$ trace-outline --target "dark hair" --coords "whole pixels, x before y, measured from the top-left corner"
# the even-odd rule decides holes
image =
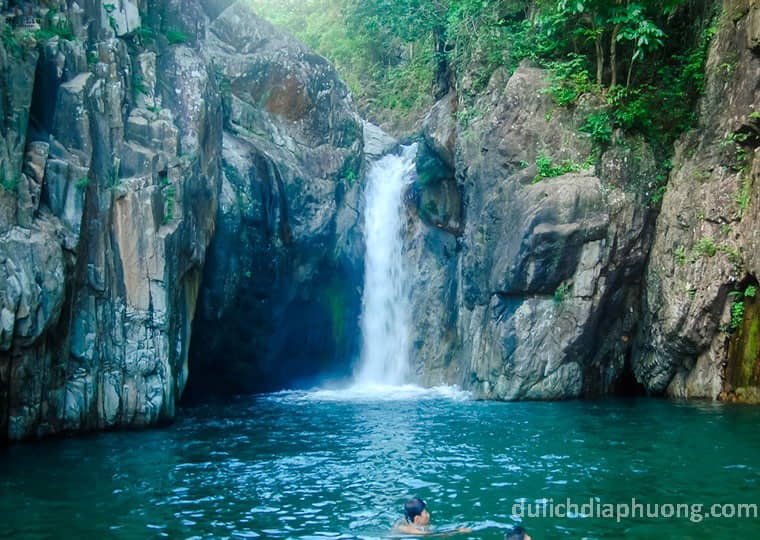
[[[426,504],[423,500],[417,497],[413,497],[406,502],[404,506],[404,511],[407,522],[413,522],[415,517],[421,514],[425,510]]]
[[[524,528],[520,526],[516,526],[508,532],[505,536],[504,540],[524,540],[524,535],[525,537],[526,532]]]

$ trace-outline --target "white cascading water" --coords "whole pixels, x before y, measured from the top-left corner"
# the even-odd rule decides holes
[[[361,320],[362,334],[362,349],[359,367],[355,380],[357,385],[397,386],[405,382],[408,369],[409,341],[409,275],[404,261],[402,239],[404,216],[403,196],[405,189],[412,181],[415,168],[416,144],[404,148],[401,155],[387,155],[374,163],[368,175],[368,182],[365,194],[365,235],[366,247],[364,291]]]

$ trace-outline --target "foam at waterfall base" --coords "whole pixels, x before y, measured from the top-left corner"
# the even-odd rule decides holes
[[[472,398],[471,393],[460,389],[456,386],[440,386],[425,388],[410,384],[396,386],[377,384],[354,384],[354,385],[342,388],[320,388],[307,391],[283,391],[271,395],[271,397],[284,400],[336,402],[381,402],[404,401],[435,399],[446,399],[454,401],[466,401]]]

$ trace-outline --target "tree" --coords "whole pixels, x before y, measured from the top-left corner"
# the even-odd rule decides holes
[[[629,43],[631,58],[625,86],[630,86],[634,63],[656,49],[662,47],[665,32],[655,23],[655,19],[670,15],[683,0],[668,0],[664,1],[644,0],[637,1],[625,0],[559,0],[554,11],[554,33],[567,33],[572,32],[581,37],[587,42],[593,42],[596,61],[596,74],[597,84],[602,86],[604,82],[605,56],[604,38],[609,35],[610,87],[618,85],[618,44]]]
[[[626,80],[626,88],[630,87],[631,77],[634,63],[639,59],[643,58],[645,54],[663,46],[663,40],[665,34],[654,22],[647,18],[645,8],[641,3],[628,3],[624,11],[615,19],[616,23],[621,25],[622,29],[615,37],[616,41],[629,41],[632,45],[632,53]]]

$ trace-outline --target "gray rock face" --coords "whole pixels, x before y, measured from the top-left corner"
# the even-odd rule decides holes
[[[203,278],[204,287],[192,362],[198,382],[212,391],[217,383],[225,393],[256,390],[264,378],[272,382],[325,371],[338,358],[348,361],[357,346],[362,244],[357,225],[362,154],[362,126],[346,89],[329,63],[255,16],[243,2],[168,0],[161,2],[123,2],[111,8],[92,3],[57,16],[69,18],[77,39],[22,43],[0,53],[4,76],[0,81],[5,127],[0,145],[0,165],[4,187],[0,192],[0,440],[32,438],[60,432],[155,424],[172,418],[188,378],[191,333]],[[153,41],[133,33],[148,20],[153,26]],[[217,233],[206,264],[206,250],[215,229]],[[167,28],[178,31],[172,40],[161,32]]]
[[[379,127],[364,120],[363,125],[364,153],[369,160],[374,160],[379,158],[391,151],[398,143],[398,141],[386,133]]]
[[[540,153],[556,161],[567,159],[583,164],[592,153],[591,141],[577,130],[596,104],[587,102],[572,110],[556,108],[546,93],[547,73],[523,65],[507,80],[495,75],[488,92],[474,106],[485,113],[456,134],[455,181],[440,174],[419,189],[417,209],[423,223],[413,221],[409,242],[411,257],[418,263],[422,277],[414,293],[415,357],[420,378],[427,383],[456,382],[481,397],[500,399],[553,399],[605,394],[616,390],[623,376],[638,312],[638,276],[642,270],[648,250],[648,212],[633,184],[654,180],[654,159],[644,143],[636,160],[612,151],[602,156],[597,171],[590,169],[536,182],[536,158]],[[443,169],[450,153],[451,123],[440,111],[453,109],[450,96],[431,113],[426,141],[440,155]],[[457,216],[454,192],[460,197],[465,211],[461,218]],[[433,209],[440,215],[437,222],[429,218]]]
[[[753,3],[726,1],[723,9],[724,17],[709,53],[705,93],[699,107],[698,126],[677,143],[673,169],[657,224],[656,235],[646,275],[645,314],[633,361],[636,377],[650,392],[682,398],[735,398],[756,401],[758,351],[756,342],[747,337],[757,331],[758,313],[740,296],[749,286],[756,285],[760,270],[760,238],[756,227],[760,216],[757,182],[760,160],[758,154],[760,123],[756,117],[760,104],[757,82],[760,77],[760,51],[757,47],[760,37],[760,8]],[[746,307],[745,315],[732,322],[732,311],[737,303]],[[728,14],[743,15],[731,22]]]
[[[141,86],[135,85],[133,58],[125,41],[111,38],[113,29],[104,28],[100,4],[71,15],[81,36],[88,25],[102,38],[91,42],[54,39],[39,45],[39,53],[16,56],[4,50],[0,56],[14,65],[3,73],[26,71],[29,76],[16,78],[30,85],[4,86],[3,93],[18,113],[2,144],[5,170],[19,173],[15,192],[3,191],[0,248],[0,439],[21,439],[61,432],[150,424],[171,418],[187,377],[188,345],[206,247],[213,231],[217,205],[222,124],[221,102],[207,63],[191,48],[179,45],[162,48],[160,67],[155,61],[155,51],[138,52]],[[141,23],[135,2],[123,2],[117,20],[125,23],[120,36]],[[18,142],[30,139],[25,156]]]
[[[225,88],[224,172],[220,215],[205,274],[199,314],[194,331],[192,368],[199,383],[187,389],[195,395],[216,391],[225,394],[269,389],[327,372],[350,359],[358,344],[361,272],[361,236],[358,227],[359,194],[363,128],[347,90],[328,62],[259,18],[241,1],[220,12],[209,26],[208,53]]]
[[[449,168],[455,168],[455,150],[457,130],[455,115],[457,111],[457,96],[455,92],[451,91],[433,106],[423,122],[423,136],[427,144],[442,160]]]

